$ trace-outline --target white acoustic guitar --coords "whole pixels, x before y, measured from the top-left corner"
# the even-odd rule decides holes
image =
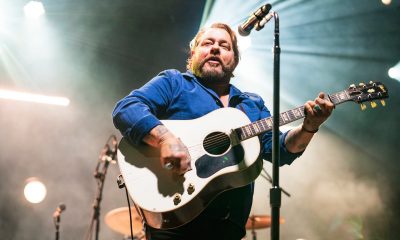
[[[203,211],[206,206],[220,193],[226,190],[246,185],[255,180],[262,168],[262,161],[260,157],[260,145],[258,135],[271,130],[273,125],[272,118],[267,118],[251,123],[243,112],[234,108],[221,108],[197,119],[191,120],[165,120],[161,122],[184,143],[190,156],[192,169],[181,176],[175,174],[163,168],[160,163],[158,150],[147,145],[136,147],[131,146],[126,139],[122,139],[119,145],[118,158],[118,163],[129,193],[136,205],[140,208],[142,216],[148,225],[162,229],[178,227],[190,221]],[[360,103],[388,97],[388,93],[384,85],[379,82],[352,86],[346,90],[330,95],[329,99],[336,105],[348,101]],[[305,117],[303,106],[280,114],[280,126]]]

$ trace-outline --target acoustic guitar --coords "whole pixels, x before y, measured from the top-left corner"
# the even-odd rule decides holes
[[[221,108],[194,120],[163,120],[162,123],[176,136],[183,142],[190,157],[192,170],[180,176],[163,168],[160,163],[158,149],[144,144],[137,147],[132,146],[124,137],[120,142],[117,156],[120,169],[130,195],[135,203],[140,209],[143,220],[152,227],[162,229],[174,228],[189,222],[202,212],[207,205],[220,193],[229,189],[247,185],[256,179],[262,168],[262,159],[260,159],[260,143],[257,136],[273,129],[272,117],[259,120],[251,123],[247,116],[241,111],[235,108]],[[361,104],[362,110],[366,107],[364,102],[371,102],[371,106],[375,107],[376,103],[371,101],[380,99],[384,106],[383,99],[388,97],[388,91],[382,83],[372,82],[368,84],[352,85],[348,89],[327,96],[334,105],[346,102],[355,102]],[[280,113],[280,126],[305,117],[304,106]]]

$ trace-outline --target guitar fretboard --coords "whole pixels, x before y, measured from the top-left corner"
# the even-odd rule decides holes
[[[234,130],[238,136],[240,141],[242,141],[272,130],[273,126],[273,122],[272,117],[262,119],[241,127]],[[305,117],[304,106],[303,106],[281,113],[279,117],[279,126],[285,125],[292,122]],[[352,98],[345,90],[334,94],[328,95],[327,99],[328,99],[335,105],[348,101]]]

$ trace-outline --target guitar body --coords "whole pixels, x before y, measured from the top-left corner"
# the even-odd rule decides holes
[[[187,172],[183,175],[179,176],[163,168],[160,163],[159,150],[144,144],[138,147],[131,146],[126,139],[122,139],[119,145],[118,156],[118,163],[129,193],[136,205],[141,208],[143,218],[150,227],[165,229],[178,227],[190,221],[202,212],[209,203],[221,192],[249,184],[258,176],[262,168],[262,161],[259,157],[260,146],[258,137],[253,137],[232,145],[231,130],[250,123],[246,115],[242,112],[234,108],[221,108],[197,119],[191,120],[166,120],[162,122],[175,136],[179,137],[186,147],[190,157],[192,170]],[[221,138],[225,144],[215,145],[216,141],[220,142]]]

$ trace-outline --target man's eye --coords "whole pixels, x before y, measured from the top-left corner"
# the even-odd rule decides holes
[[[225,49],[230,50],[230,46],[228,45],[224,45],[226,44],[220,46],[223,47]]]

